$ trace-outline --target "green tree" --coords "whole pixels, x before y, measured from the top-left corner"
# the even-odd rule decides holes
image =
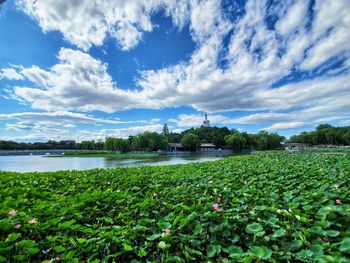
[[[138,136],[134,136],[132,139],[132,149],[135,151],[140,151],[141,149],[140,144],[140,140]]]
[[[169,130],[167,124],[165,123],[163,127],[162,134],[167,135],[169,134]]]
[[[246,144],[246,140],[244,136],[242,134],[238,133],[233,133],[235,134],[227,135],[225,138],[227,145],[234,150],[239,151],[243,150],[245,148]]]
[[[316,129],[318,131],[324,129],[334,128],[333,127],[333,126],[329,124],[321,124],[317,126]]]
[[[115,146],[114,140],[115,142],[115,138],[111,137],[107,137],[105,143],[104,148],[106,151],[115,152],[116,148],[115,150],[114,144]]]
[[[189,134],[185,134],[181,140],[181,143],[184,149],[187,150],[192,151],[196,151],[200,146],[200,141],[197,135],[196,135],[192,133],[187,133]]]
[[[172,143],[180,143],[181,140],[183,136],[181,133],[174,133],[172,132],[167,135],[168,139],[169,142]]]
[[[80,149],[85,150],[92,150],[96,149],[94,147],[94,141],[82,141],[80,144]]]
[[[131,147],[128,139],[116,138],[114,141],[114,147],[116,150],[122,152],[120,153],[125,153],[130,151],[131,149]]]
[[[350,127],[346,133],[344,133],[344,135],[342,137],[343,142],[345,142],[342,144],[350,145]]]
[[[168,139],[165,135],[156,133],[157,132],[144,132],[146,133],[139,134],[133,138],[133,140],[132,145],[134,150],[151,151],[166,150],[168,147]]]

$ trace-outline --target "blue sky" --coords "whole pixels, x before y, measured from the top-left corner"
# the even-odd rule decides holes
[[[0,10],[0,139],[22,141],[36,141],[72,139],[79,141],[89,139],[103,139],[107,136],[125,137],[146,131],[161,131],[163,124],[167,123],[171,131],[177,132],[192,127],[199,127],[206,112],[212,125],[229,127],[254,133],[263,129],[287,136],[314,129],[319,123],[328,123],[338,126],[350,125],[350,2],[346,0],[294,1],[267,1],[191,0],[85,1],[78,5],[73,1],[37,0],[5,1]]]

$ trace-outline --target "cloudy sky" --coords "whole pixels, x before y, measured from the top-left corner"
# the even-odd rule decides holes
[[[166,122],[172,132],[200,126],[204,113],[208,113],[212,125],[234,128],[254,133],[263,129],[289,136],[304,130],[311,130],[320,123],[328,123],[338,126],[350,125],[350,0],[291,1],[171,0],[129,0],[107,1],[8,0],[0,8],[0,139],[10,139],[20,141],[103,139],[108,135],[123,137],[145,131],[160,131]]]

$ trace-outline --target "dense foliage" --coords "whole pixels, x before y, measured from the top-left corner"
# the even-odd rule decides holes
[[[19,142],[0,140],[0,150],[38,150],[59,149],[66,149],[72,150],[79,149],[81,145],[77,143],[73,140],[68,140],[56,142],[56,141],[41,142],[29,143]]]
[[[107,137],[104,145],[104,149],[107,151],[113,152],[120,151],[121,153],[125,153],[130,151],[131,149],[131,144],[129,140],[127,139],[117,138],[111,137]]]
[[[249,149],[268,150],[281,148],[281,143],[285,138],[275,133],[270,133],[262,131],[257,134],[249,134],[245,132],[239,132],[235,129],[230,130],[226,127],[221,128],[217,127],[205,127],[193,128],[186,130],[181,133],[175,133],[169,132],[167,125],[164,125],[162,134],[154,132],[145,132],[135,136],[131,136],[127,139],[110,137],[106,138],[105,142],[99,141],[84,141],[77,143],[73,140],[62,141],[58,142],[53,141],[33,143],[19,143],[11,141],[0,141],[0,150],[43,150],[56,149],[79,150],[104,150],[112,152],[149,151],[168,150],[168,142],[173,143],[180,143],[185,135],[189,134],[193,134],[199,139],[199,143],[212,143],[218,148],[231,148],[235,150]],[[232,143],[232,134],[234,138],[239,137],[239,141]],[[184,145],[184,149],[189,149],[188,145]],[[197,149],[198,145],[196,148],[190,147],[190,150]],[[184,139],[185,142],[190,140]]]
[[[198,128],[192,128],[183,132],[182,131],[182,136],[189,133],[195,134],[199,139],[201,143],[211,143],[215,144],[218,148],[224,147],[226,146],[225,137],[227,135],[231,133],[236,131],[234,128],[231,132],[227,127],[218,128],[220,127],[206,127],[202,126]]]
[[[235,129],[230,130],[226,127],[221,128],[215,127],[205,127],[203,126],[199,128],[192,128],[181,133],[170,133],[168,136],[169,142],[173,142],[180,143],[183,137],[187,134],[192,134],[196,135],[199,139],[201,143],[212,143],[218,148],[230,148],[238,151],[244,149],[269,150],[281,148],[281,144],[286,138],[275,133],[269,133],[265,131],[261,131],[256,134],[251,134],[244,132],[240,132]]]
[[[181,140],[181,143],[185,150],[194,151],[196,151],[200,146],[200,142],[198,136],[192,133],[186,133]]]
[[[320,145],[324,144],[337,145],[350,145],[350,126],[346,127],[333,127],[328,124],[322,124],[317,127],[315,131],[309,132],[303,132],[298,135],[293,136],[290,138],[290,142],[297,143],[303,143],[313,145]]]
[[[168,148],[168,140],[166,136],[162,134],[159,134],[155,132],[145,132],[141,134],[139,134],[136,136],[132,137],[132,146],[133,150],[138,151],[150,151],[167,150]]]
[[[100,258],[108,262],[186,262],[349,262],[350,258],[350,155],[274,153],[253,155],[238,156],[214,162],[160,167],[122,168],[105,170],[99,169],[84,171],[65,171],[50,173],[30,173],[24,174],[0,172],[0,261],[29,261],[36,262],[53,259],[72,262],[97,262]]]
[[[173,143],[180,143],[186,134],[192,134],[196,135],[201,143],[212,143],[218,148],[231,148],[238,151],[244,149],[269,150],[281,148],[281,143],[286,139],[276,133],[269,133],[265,131],[261,131],[256,134],[251,134],[244,132],[240,132],[235,129],[230,130],[226,127],[206,127],[192,128],[179,133],[169,132],[167,125],[164,125],[162,134],[154,132],[146,132],[135,136],[131,136],[127,139],[107,137],[105,142],[99,141],[84,141],[77,143],[73,140],[69,140],[57,142],[53,141],[32,143],[19,143],[11,141],[0,141],[0,150],[47,150],[52,149],[87,150],[106,150],[111,152],[122,151],[120,152],[137,151],[147,151],[168,150],[168,142]],[[313,145],[322,145],[326,144],[335,145],[350,145],[350,127],[333,127],[328,124],[322,124],[317,127],[316,131],[308,132],[303,132],[290,138],[289,142],[296,143],[303,143]]]

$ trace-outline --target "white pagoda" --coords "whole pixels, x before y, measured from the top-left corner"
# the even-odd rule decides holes
[[[205,120],[203,122],[203,126],[206,127],[210,127],[210,123],[207,117],[207,114],[205,114]]]

